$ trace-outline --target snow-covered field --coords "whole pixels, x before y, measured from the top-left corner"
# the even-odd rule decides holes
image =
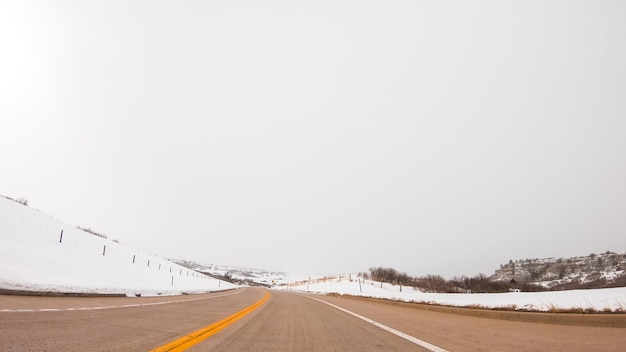
[[[0,196],[0,290],[36,291],[66,293],[92,293],[138,295],[171,295],[185,293],[196,293],[236,288],[232,284],[211,278],[167,260],[79,230],[40,212]],[[453,306],[496,308],[543,311],[578,310],[622,312],[626,311],[626,288],[531,293],[517,292],[498,294],[442,294],[421,292],[411,287],[404,287],[359,279],[352,274],[324,280],[315,279],[277,288],[303,292],[346,294],[413,302],[422,302]]]
[[[34,209],[25,206],[0,196],[0,289],[10,290],[68,293],[84,293],[142,295],[172,295],[184,293],[196,293],[236,288],[232,284],[211,278],[164,259],[88,233],[61,222]]]
[[[540,292],[520,292],[481,294],[472,294],[426,293],[410,287],[388,284],[360,279],[353,275],[343,275],[325,279],[315,279],[295,284],[282,286],[282,289],[301,292],[332,293],[352,295],[386,299],[409,302],[419,302],[450,306],[465,307],[509,309],[533,311],[576,311],[581,310],[593,312],[626,312],[626,288]]]

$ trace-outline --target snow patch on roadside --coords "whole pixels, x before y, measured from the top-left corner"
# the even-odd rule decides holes
[[[470,307],[494,309],[510,309],[526,311],[575,311],[606,312],[626,312],[626,288],[593,289],[585,290],[534,292],[484,293],[469,294],[465,293],[427,293],[413,287],[394,285],[368,280],[359,279],[354,275],[342,275],[326,280],[313,280],[289,285],[281,286],[280,289],[293,291],[326,294],[332,293],[386,299],[407,302],[425,303],[459,307]]]

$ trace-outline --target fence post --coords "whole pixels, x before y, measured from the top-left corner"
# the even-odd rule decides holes
[[[104,244],[103,251],[102,255],[105,256],[106,248],[106,244],[105,246]]]
[[[134,265],[136,256],[137,255],[133,255],[133,260],[132,262]]]
[[[61,230],[59,243],[62,243],[63,234],[63,230]]]

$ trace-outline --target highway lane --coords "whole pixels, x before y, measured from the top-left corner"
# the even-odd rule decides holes
[[[326,302],[371,319],[406,334],[450,351],[588,351],[592,350],[621,351],[626,344],[626,329],[531,323],[474,317],[436,312],[379,302],[328,296],[305,295],[252,288],[241,290],[195,296],[136,298],[68,298],[0,296],[0,351],[150,351],[230,316],[259,301],[269,292],[271,296],[269,300],[237,322],[194,346],[190,351],[426,351],[422,347],[318,300]]]
[[[264,294],[262,290],[242,289],[232,291],[193,296],[133,298],[117,297],[113,298],[43,297],[0,296],[0,351],[148,351],[197,329],[214,323],[241,310],[262,298]]]
[[[243,324],[214,336],[189,351],[407,351],[422,351],[427,350],[391,334],[347,313],[320,302],[320,300],[347,310],[448,351],[623,351],[626,344],[626,328],[615,328],[536,323],[477,317],[415,309],[413,305],[399,305],[381,301],[346,298],[330,296],[304,295],[272,291],[272,301]]]
[[[274,291],[268,304],[252,314],[241,324],[214,336],[204,342],[193,347],[188,351],[327,351],[428,351],[414,344],[332,307],[301,295],[286,292]]]
[[[623,351],[626,344],[626,328],[616,328],[536,323],[477,317],[415,309],[416,305],[327,296],[323,296],[323,300],[368,317],[381,323],[451,351],[602,351]],[[577,315],[566,315],[561,320],[577,320]],[[615,322],[616,315],[608,315],[605,319]],[[624,327],[625,315],[620,314],[619,319]],[[519,313],[532,315],[538,313]]]

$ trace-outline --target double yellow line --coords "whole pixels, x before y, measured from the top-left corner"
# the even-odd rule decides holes
[[[224,319],[176,340],[155,349],[149,352],[176,352],[183,351],[197,344],[227,327],[259,307],[270,298],[270,294],[266,292],[264,297],[259,301],[248,307]]]

